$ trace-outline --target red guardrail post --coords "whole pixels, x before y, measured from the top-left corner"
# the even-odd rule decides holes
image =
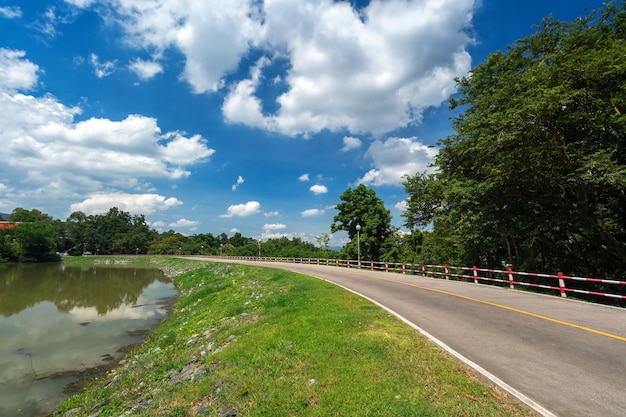
[[[389,262],[387,261],[385,261],[385,271],[388,272],[389,272]]]
[[[561,297],[562,297],[566,298],[567,296],[565,288],[565,283],[563,278],[563,274],[562,272],[558,272],[558,274],[559,284]]]
[[[477,283],[479,282],[477,276],[478,278],[478,273],[477,268],[474,264],[473,269],[474,282]]]
[[[513,290],[514,286],[513,272],[511,268],[508,268],[508,277],[511,290],[512,288]]]
[[[402,266],[402,274],[405,274],[406,272],[406,265],[403,261]]]
[[[446,280],[449,280],[449,268],[448,264],[445,264],[444,267],[444,272]]]

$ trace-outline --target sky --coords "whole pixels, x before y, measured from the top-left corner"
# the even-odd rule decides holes
[[[152,229],[190,234],[235,234],[261,239],[285,236],[309,241],[330,230],[342,192],[361,184],[373,189],[391,212],[393,225],[403,229],[402,207],[407,196],[402,185],[403,176],[426,171],[438,151],[437,142],[453,133],[448,98],[456,92],[455,78],[464,76],[488,56],[531,34],[545,16],[570,21],[603,6],[600,0],[529,0],[522,3],[503,0],[125,0],[0,0],[0,213],[10,213],[16,208],[37,209],[63,221],[74,211],[100,215],[115,207],[132,214],[143,214]],[[339,231],[331,239],[333,247],[345,244],[346,235]]]

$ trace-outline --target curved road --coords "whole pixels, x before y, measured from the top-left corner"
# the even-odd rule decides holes
[[[479,284],[374,271],[315,265],[268,262],[223,260],[229,262],[247,263],[290,270],[336,283],[377,303],[417,329],[459,359],[544,416],[576,417],[581,416],[626,417],[626,309],[616,308]]]

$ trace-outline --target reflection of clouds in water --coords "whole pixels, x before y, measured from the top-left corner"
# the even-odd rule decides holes
[[[38,303],[9,317],[0,316],[0,387],[0,405],[16,404],[16,390],[5,390],[1,387],[10,386],[23,389],[22,395],[27,398],[34,374],[41,376],[49,373],[89,367],[102,364],[102,355],[119,356],[118,349],[122,346],[137,342],[141,338],[128,336],[127,332],[152,328],[166,313],[166,309],[157,302],[162,298],[175,296],[176,292],[172,284],[156,280],[147,286],[138,298],[136,305],[123,304],[105,314],[99,314],[95,307],[74,307],[68,312],[59,311],[54,303],[47,301]],[[37,385],[44,384],[39,381]]]
[[[117,308],[109,311],[103,315],[98,312],[95,307],[76,307],[71,309],[68,313],[74,318],[77,323],[113,321],[123,319],[147,319],[155,317],[160,317],[164,314],[163,306],[155,304],[161,298],[174,296],[176,293],[172,284],[167,284],[156,280],[147,286],[137,300],[136,304],[122,304]]]

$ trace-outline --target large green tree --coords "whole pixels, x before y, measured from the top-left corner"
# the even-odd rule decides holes
[[[341,202],[336,207],[338,214],[334,216],[331,228],[332,233],[342,230],[347,232],[351,243],[342,249],[341,255],[355,259],[358,251],[356,240],[360,241],[361,259],[373,260],[377,261],[381,259],[383,244],[392,234],[390,210],[386,209],[383,202],[376,194],[374,190],[368,188],[362,183],[353,189],[349,188],[342,193],[340,197]],[[357,224],[361,226],[361,230],[357,239]]]
[[[40,221],[36,222],[28,222],[20,224],[15,230],[15,239],[19,249],[19,260],[25,262],[42,262],[57,261],[59,258],[57,251],[61,238],[53,221]]]
[[[454,121],[455,134],[440,142],[441,148],[435,162],[439,172],[431,175],[419,174],[404,181],[409,198],[406,214],[407,225],[434,224],[434,234],[443,237],[438,244],[453,243],[459,247],[461,261],[495,265],[505,261],[521,268],[561,269],[573,273],[618,276],[626,271],[626,18],[625,3],[610,2],[602,9],[572,22],[555,21],[548,16],[534,34],[520,40],[503,52],[494,53],[459,81],[459,96],[451,100],[451,108],[462,111]]]

